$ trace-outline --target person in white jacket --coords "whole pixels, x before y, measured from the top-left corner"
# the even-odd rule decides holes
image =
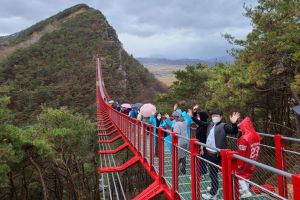
[[[185,124],[187,123],[180,113],[176,111],[174,111],[172,115],[174,119],[173,132],[174,132],[179,135],[184,137],[185,138],[179,137],[178,138],[178,143],[179,149],[178,147],[179,169],[179,174],[186,174],[186,158],[188,147],[188,138],[186,128],[187,125]]]

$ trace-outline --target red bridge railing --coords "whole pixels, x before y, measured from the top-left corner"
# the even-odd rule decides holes
[[[107,120],[107,125],[115,127],[115,131],[121,135],[117,139],[121,138],[125,144],[119,149],[128,148],[133,152],[135,161],[140,163],[147,171],[154,180],[154,184],[150,186],[144,191],[144,195],[139,195],[134,199],[146,199],[150,196],[156,195],[162,191],[168,199],[202,199],[200,195],[207,191],[208,181],[210,181],[207,174],[201,174],[201,164],[212,165],[209,161],[199,155],[199,147],[207,144],[199,143],[196,139],[180,138],[189,141],[189,150],[182,149],[178,144],[179,136],[177,134],[161,128],[156,128],[149,124],[133,119],[128,116],[113,109],[103,98],[109,99],[103,80],[101,62],[97,58],[96,72],[97,88],[97,104],[100,110],[104,113]],[[285,149],[285,142],[288,141],[300,144],[300,140],[279,135],[274,136],[266,134],[262,134],[263,137],[274,139],[274,146],[264,145],[273,151],[271,156],[275,157],[275,164],[271,164],[258,162],[239,156],[236,151],[229,149],[214,149],[220,153],[221,159],[221,164],[213,167],[219,176],[218,183],[221,190],[218,199],[224,199],[231,200],[240,198],[238,179],[239,181],[244,179],[237,174],[237,160],[241,160],[252,165],[255,165],[257,169],[261,169],[266,173],[270,173],[274,176],[277,176],[277,182],[271,187],[262,183],[262,180],[245,180],[251,187],[253,194],[266,199],[291,199],[300,200],[300,176],[299,171],[293,172],[287,170],[287,160],[298,160],[298,158],[293,158],[300,155],[297,151],[289,150]],[[185,172],[178,170],[182,164],[182,154],[186,158],[185,165],[186,165]],[[118,169],[111,168],[103,170],[99,169],[99,173],[108,172]],[[165,139],[165,135],[171,135],[172,139],[171,142]],[[101,153],[116,153],[118,149],[108,152]],[[149,191],[159,191],[151,195]],[[300,163],[293,163],[296,165]]]

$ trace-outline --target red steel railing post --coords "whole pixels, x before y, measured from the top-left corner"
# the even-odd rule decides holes
[[[141,135],[140,130],[137,134],[133,135],[132,134],[131,141],[130,141],[133,145],[135,149],[136,146],[136,141],[138,138],[136,137],[139,137],[140,133]],[[142,128],[143,131],[144,124],[142,122],[140,127]]]
[[[130,119],[128,125],[128,131],[129,129],[127,136],[127,138],[130,142],[131,141],[132,127],[133,122],[134,123],[132,119]]]
[[[239,199],[239,195],[234,195],[236,196],[233,195],[237,193],[239,194],[239,185],[237,178],[233,178],[233,174],[234,174],[237,168],[237,160],[233,158],[233,154],[237,154],[237,152],[233,151],[226,151],[227,162],[227,174],[225,174],[227,181],[226,185],[227,183],[227,191],[223,190],[224,192],[224,199],[226,200],[230,200],[234,199],[237,200]],[[223,181],[223,188],[224,186],[224,180]],[[224,179],[224,177],[222,178]],[[234,185],[234,189],[233,187]]]
[[[197,166],[196,165],[196,156],[198,155],[199,151],[199,145],[196,144],[196,143],[198,140],[194,138],[190,139],[190,146],[191,170],[191,179],[192,199],[195,200],[196,200],[198,196],[200,200],[200,192],[199,193],[197,196],[197,191],[198,187],[200,191],[200,187],[197,185],[201,186],[197,183],[200,182],[200,178],[196,183],[196,174],[201,172],[200,171],[199,169],[196,173]]]
[[[228,149],[221,149],[221,153],[220,151],[221,157],[222,174],[223,182],[222,181],[223,186],[223,196],[224,194],[223,198],[226,200],[227,198],[228,200],[230,199],[229,196],[229,192],[227,192],[231,189],[228,181],[228,162],[227,153],[231,151]]]
[[[151,127],[150,129],[151,125],[152,124],[148,125],[150,124],[144,124],[144,129],[143,133],[144,137],[147,137],[144,139],[147,139],[148,134],[149,136],[150,138],[151,131]],[[144,145],[147,145],[147,143],[144,143]],[[146,157],[146,154],[143,156]],[[146,140],[145,142],[147,142]]]
[[[124,132],[125,122],[123,114],[121,117],[122,119],[122,130],[121,128],[122,132]]]
[[[139,121],[135,121],[134,124],[134,131],[130,134],[129,139],[130,142],[132,143],[134,136],[137,135],[140,129],[140,126],[141,122]]]
[[[293,193],[293,199],[296,200],[300,199],[300,174],[293,174],[292,177]]]
[[[283,136],[279,134],[278,134],[274,136],[275,149],[276,161],[276,168],[281,170],[286,171],[286,159],[284,151],[285,147],[285,144],[283,140],[282,139]],[[278,175],[278,191],[279,195],[280,195],[287,198],[288,197],[287,186],[287,179],[281,175]]]
[[[128,136],[129,130],[130,117],[128,116],[126,116],[125,119],[126,126],[126,130],[125,133],[126,131],[125,135]]]
[[[120,115],[120,130],[123,131],[123,117],[124,116]]]
[[[128,123],[129,121],[129,131],[127,135],[126,136],[127,138],[131,138],[129,137],[134,134],[135,130],[135,124],[133,120],[131,119],[129,119]]]
[[[124,130],[123,129],[124,119],[123,121],[123,116],[121,114],[121,124],[120,128],[123,133]]]
[[[131,137],[130,136],[131,130],[131,124],[133,123],[133,119],[132,118],[128,116],[127,125],[127,138]]]
[[[122,131],[124,134],[125,136],[127,131],[126,129],[127,127],[127,122],[126,124],[127,118],[123,115],[122,114],[123,127]]]
[[[122,123],[123,121],[122,126],[122,132],[125,132],[125,126],[126,122],[125,124],[125,118],[123,114],[122,117]]]
[[[146,144],[147,140],[146,142],[147,138],[147,128],[150,127],[145,124],[144,125],[143,138],[143,158],[146,159],[147,155],[147,142]],[[150,133],[150,128],[149,130],[149,135]]]
[[[154,162],[154,152],[153,154],[154,147],[153,149],[154,141],[154,130],[153,125],[151,125],[149,126],[150,132],[150,147],[149,149],[150,153],[149,151],[150,155],[150,165],[151,169],[152,169]]]
[[[157,132],[158,132],[157,136],[158,134],[157,141],[159,146],[158,147],[158,162],[159,170],[158,168],[159,173],[159,177],[160,181],[162,181],[163,173],[163,166],[164,160],[162,152],[163,150],[163,145],[164,145],[162,140],[161,135],[163,135],[163,128],[161,127],[159,127]],[[155,147],[154,149],[152,145],[153,152],[154,150],[155,152]]]
[[[125,131],[127,136],[130,130],[131,125],[130,124],[130,119],[129,121],[128,116],[125,116],[125,120],[126,126],[125,124],[126,130]]]
[[[178,153],[177,149],[178,143],[178,138],[176,134],[177,133],[172,132],[171,134],[172,138],[172,187],[171,191],[172,195],[173,198],[171,199],[175,199],[177,198],[177,194],[176,194],[178,190]]]
[[[137,137],[138,135],[137,140],[138,145],[137,143],[138,148],[137,149],[140,154],[140,145],[141,141],[140,143],[141,139],[141,135],[143,123],[139,121],[138,124],[138,130]]]
[[[134,123],[133,119],[130,118],[128,121],[127,125],[128,127],[128,131],[127,138],[130,142],[132,131],[132,124]]]
[[[133,135],[135,132],[135,123],[134,122],[130,117],[128,121],[129,129],[128,134],[125,136],[128,138],[130,138],[132,134]]]
[[[130,119],[126,119],[127,123],[126,121],[126,133],[124,134],[127,139],[128,139],[130,135],[131,121]]]
[[[140,153],[142,152],[141,149],[141,143],[142,139],[141,139],[145,133],[145,131],[142,132],[138,131],[137,133],[133,135],[134,142],[134,146],[136,147],[138,152]],[[143,127],[142,130],[145,130],[146,125],[144,124],[143,123],[141,127]]]

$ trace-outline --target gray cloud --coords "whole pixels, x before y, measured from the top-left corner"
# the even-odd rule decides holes
[[[177,0],[154,0],[150,1],[132,0],[104,0],[100,1],[92,0],[86,0],[82,2],[100,10],[107,18],[109,22],[116,30],[127,51],[135,56],[144,56],[159,55],[170,58],[206,58],[222,56],[226,54],[226,50],[230,49],[231,47],[220,34],[229,33],[239,38],[244,38],[251,30],[250,21],[243,16],[243,5],[245,1],[241,0],[217,0],[213,1],[209,0],[191,0],[187,1]],[[2,0],[0,10],[0,35],[10,34],[21,30],[64,9],[81,2],[76,0],[54,0],[50,1],[34,0],[22,1],[24,0]],[[247,0],[245,5],[255,5],[257,0]]]

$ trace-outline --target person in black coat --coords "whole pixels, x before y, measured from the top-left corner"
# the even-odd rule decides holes
[[[154,119],[155,117],[156,125],[155,123],[156,128],[159,128],[161,124],[162,120],[162,114],[161,113],[157,113],[156,115],[155,113]],[[155,156],[159,157],[158,156],[158,142],[156,139],[155,148]]]
[[[218,174],[219,168],[216,166],[221,164],[221,158],[219,153],[216,149],[227,149],[227,137],[226,139],[227,134],[237,135],[238,132],[237,121],[240,116],[239,112],[233,112],[230,116],[230,123],[226,123],[222,122],[223,117],[223,113],[218,107],[212,110],[211,114],[212,122],[205,122],[201,120],[196,120],[198,125],[207,128],[206,139],[206,143],[207,147],[205,149],[201,146],[200,154],[205,156],[205,159],[209,161],[207,164],[209,170],[209,174],[211,181],[211,187],[207,187],[207,193],[202,195],[202,199],[217,199],[219,188]],[[192,115],[191,110],[189,114]]]
[[[206,143],[207,127],[208,126],[201,126],[201,124],[200,120],[204,122],[207,122],[209,116],[207,112],[203,111],[199,112],[197,112],[198,106],[197,104],[193,109],[193,114],[192,119],[197,126],[198,126],[196,130],[196,137],[198,140],[200,142],[205,144]],[[205,161],[201,159],[199,165],[200,163],[200,174],[203,175],[207,173],[206,161],[205,163]],[[204,156],[205,155],[201,155],[202,159]]]

